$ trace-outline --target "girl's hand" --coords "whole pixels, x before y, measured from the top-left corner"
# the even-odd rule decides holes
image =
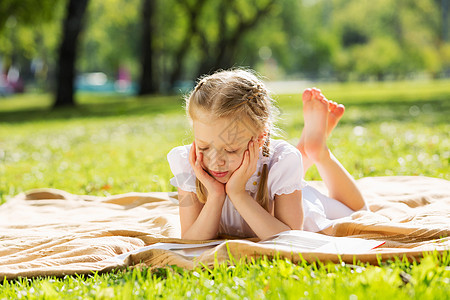
[[[257,163],[259,156],[259,146],[257,142],[252,138],[249,144],[248,148],[244,153],[243,161],[242,162],[238,169],[235,170],[226,184],[226,193],[231,197],[230,195],[237,194],[245,192],[245,186],[247,182],[250,178],[255,172],[257,167]]]
[[[208,196],[211,195],[211,196],[225,199],[226,195],[225,190],[225,184],[221,183],[211,176],[204,170],[202,166],[203,158],[203,154],[201,151],[197,157],[196,153],[196,146],[194,141],[191,147],[189,155],[189,161],[191,165],[194,170],[196,176],[203,185],[204,185],[208,192]]]

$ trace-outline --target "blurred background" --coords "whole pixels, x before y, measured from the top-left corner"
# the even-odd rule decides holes
[[[278,82],[277,87],[290,89],[290,82],[310,80],[319,81],[368,81],[425,80],[450,77],[449,0],[232,0],[226,1],[208,0],[1,0],[0,5],[0,98],[16,93],[31,92],[49,92],[54,94],[54,106],[70,106],[76,104],[75,94],[79,91],[125,94],[129,95],[168,94],[183,92],[191,88],[200,75],[210,73],[218,69],[242,66],[255,69],[269,82]]]

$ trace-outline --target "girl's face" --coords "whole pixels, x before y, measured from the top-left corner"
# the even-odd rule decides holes
[[[230,118],[216,119],[204,117],[193,121],[193,128],[195,139],[197,157],[199,152],[203,152],[203,157],[202,168],[206,171],[219,182],[226,183],[233,173],[241,164],[243,160],[244,151],[248,149],[248,144],[252,137],[258,138],[256,130],[244,120],[238,118],[234,119]],[[220,172],[223,174],[215,174]],[[207,120],[211,120],[209,123]]]

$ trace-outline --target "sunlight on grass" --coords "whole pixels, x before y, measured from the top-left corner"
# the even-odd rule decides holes
[[[216,264],[215,268],[201,267],[189,271],[173,266],[151,270],[146,268],[123,270],[101,275],[97,273],[85,276],[66,276],[62,278],[40,278],[33,280],[20,279],[14,282],[4,281],[0,293],[0,297],[48,299],[58,298],[71,299],[91,299],[95,298],[124,299],[158,298],[165,299],[193,298],[262,299],[312,298],[331,299],[377,299],[381,298],[394,299],[412,298],[419,299],[448,299],[449,269],[449,251],[441,255],[427,253],[421,263],[405,261],[398,259],[376,266],[356,262],[355,264],[308,263],[302,262],[295,264],[286,259],[269,259],[265,257],[257,259],[242,260],[234,264],[227,262]]]

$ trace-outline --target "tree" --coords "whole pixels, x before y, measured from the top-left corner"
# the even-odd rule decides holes
[[[51,71],[49,64],[55,65],[52,54],[60,26],[56,25],[61,17],[62,0],[44,0],[40,1],[28,0],[2,0],[0,3],[0,64],[4,68],[0,71],[7,71],[9,66],[13,66],[19,70],[21,79],[25,80],[31,80],[35,79],[39,80],[39,85],[43,86],[47,86],[47,76]],[[32,69],[31,63],[34,59],[34,67],[38,66],[40,67]]]
[[[140,21],[142,0],[107,0],[109,1],[90,0],[85,22],[89,25],[84,28],[80,40],[80,46],[79,57],[77,60],[77,68],[83,72],[103,72],[110,78],[115,78],[118,74],[118,70],[121,66],[126,68],[132,74],[133,78],[138,78],[140,67],[139,55],[141,52],[139,47],[141,35],[141,26]]]
[[[78,43],[78,37],[83,27],[83,18],[85,14],[86,8],[89,0],[69,0],[67,4],[66,16],[64,21],[62,41],[60,46],[59,53],[57,76],[56,97],[54,107],[71,106],[75,106],[74,95],[75,63],[76,63]]]
[[[39,1],[29,0],[23,0],[19,1],[15,0],[2,0],[0,3],[0,34],[5,26],[7,21],[10,17],[14,17],[18,23],[27,24],[25,25],[31,26],[47,21],[51,20],[54,16],[54,8],[56,4],[60,0],[43,0]]]
[[[0,0],[0,56],[3,66],[14,65],[25,79],[40,80],[40,86],[54,87],[53,79],[58,78],[55,106],[74,105],[73,92],[75,62],[81,72],[105,72],[110,78],[116,75],[119,66],[126,66],[134,80],[140,83],[140,94],[171,91],[183,80],[192,80],[203,74],[235,66],[248,66],[274,79],[278,76],[303,77],[333,76],[342,80],[399,78],[423,71],[435,77],[448,76],[450,68],[450,51],[448,19],[449,0],[375,0],[371,1],[341,0],[322,1],[274,0],[163,0],[83,0],[79,1],[61,0]],[[41,72],[31,70],[39,65]],[[70,5],[81,9],[69,9]],[[83,21],[84,14],[90,18]],[[83,22],[90,25],[84,29]]]
[[[231,67],[236,65],[236,58],[243,48],[243,42],[275,8],[276,0],[216,1],[194,0],[174,0],[163,3],[158,22],[164,24],[164,36],[159,35],[163,45],[163,69],[168,72],[166,76],[169,89],[173,90],[178,81],[187,78],[191,79],[218,69]],[[166,22],[168,10],[172,13],[170,22]],[[249,55],[252,59],[258,56],[257,50]]]
[[[199,25],[200,16],[204,7],[206,0],[196,0],[192,5],[188,1],[182,0],[177,1],[183,6],[186,11],[188,20],[188,26],[186,26],[186,31],[183,39],[178,48],[175,52],[174,59],[173,69],[170,76],[169,81],[170,86],[174,86],[177,80],[179,80],[183,72],[183,68],[184,60],[187,55],[195,37],[199,34],[200,30]]]
[[[157,92],[158,88],[156,80],[156,67],[154,61],[154,54],[153,47],[155,31],[154,21],[155,9],[155,0],[143,0],[142,15],[142,25],[141,48],[141,73],[140,80],[139,95],[143,95],[150,94]]]
[[[218,33],[216,39],[208,39],[206,30],[199,32],[201,44],[203,45],[200,47],[202,60],[201,65],[197,73],[197,77],[203,74],[209,73],[214,70],[228,68],[234,66],[234,59],[239,48],[239,44],[245,35],[250,31],[255,28],[261,20],[269,14],[274,6],[275,0],[270,0],[261,5],[254,3],[245,3],[253,9],[239,7],[239,1],[221,2],[217,11],[218,15],[218,23],[217,21]],[[245,10],[254,12],[249,16],[243,13]],[[234,19],[236,22],[228,22],[228,18]]]

